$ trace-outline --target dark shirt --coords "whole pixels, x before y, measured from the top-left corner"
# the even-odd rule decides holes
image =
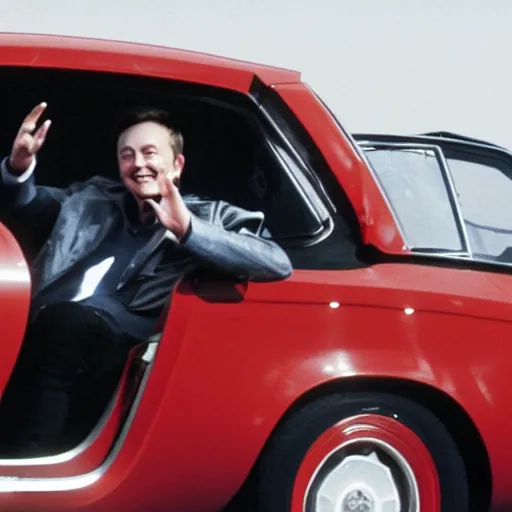
[[[161,225],[150,220],[149,225],[141,225],[131,199],[127,198],[122,206],[123,214],[99,246],[69,272],[60,278],[34,300],[33,308],[36,312],[39,308],[53,303],[65,301],[76,301],[96,310],[113,328],[138,339],[145,339],[154,333],[160,312],[156,311],[146,315],[131,313],[116,295],[117,286],[122,275],[135,255],[149,240]]]

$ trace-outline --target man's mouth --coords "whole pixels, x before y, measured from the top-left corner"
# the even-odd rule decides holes
[[[151,173],[140,173],[132,175],[132,179],[138,183],[145,183],[152,182],[156,180],[156,175],[155,175]]]

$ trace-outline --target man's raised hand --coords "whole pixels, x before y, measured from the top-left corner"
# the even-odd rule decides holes
[[[45,140],[51,124],[51,120],[47,120],[36,130],[37,122],[48,105],[43,102],[36,106],[27,116],[24,120],[17,134],[13,144],[9,161],[9,165],[11,170],[18,175],[22,175],[30,166],[37,152],[42,146]]]
[[[160,172],[158,176],[158,181],[161,198],[158,203],[153,199],[146,200],[153,208],[162,225],[176,236],[180,241],[187,231],[191,221],[191,215],[182,198],[181,195],[173,181],[172,176],[164,172]]]

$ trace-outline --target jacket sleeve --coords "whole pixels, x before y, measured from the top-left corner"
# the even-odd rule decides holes
[[[289,277],[292,272],[292,264],[284,251],[277,243],[261,238],[259,234],[263,225],[263,214],[256,212],[252,212],[236,207],[224,202],[215,203],[211,217],[213,221],[206,221],[192,213],[191,228],[186,240],[181,243],[206,264],[211,266],[238,279],[259,282],[277,281]]]
[[[7,158],[4,158],[0,165],[0,186],[1,208],[2,212],[11,214],[18,220],[45,234],[50,233],[59,214],[62,202],[67,198],[71,190],[36,185],[34,177],[35,160],[29,169],[21,176],[14,175],[8,168]]]

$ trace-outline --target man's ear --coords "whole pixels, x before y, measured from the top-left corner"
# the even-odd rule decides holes
[[[181,154],[177,156],[175,160],[175,167],[179,174],[180,176],[184,167],[185,161],[184,155],[182,154]]]

